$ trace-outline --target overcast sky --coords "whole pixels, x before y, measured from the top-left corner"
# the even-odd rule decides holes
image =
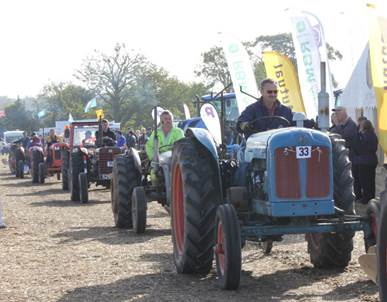
[[[111,54],[114,46],[118,42],[145,55],[153,62],[165,68],[172,74],[185,81],[200,80],[194,77],[193,70],[200,62],[200,54],[211,47],[219,44],[217,32],[228,32],[242,40],[251,40],[260,35],[267,35],[286,32],[290,32],[289,22],[284,13],[284,9],[291,8],[307,10],[318,16],[322,22],[327,42],[342,52],[345,58],[342,63],[331,66],[332,71],[339,80],[340,86],[344,86],[367,40],[367,20],[365,0],[272,0],[268,1],[218,0],[182,0],[178,1],[156,0],[4,0],[0,2],[0,95],[12,97],[36,96],[47,82],[74,81],[73,75],[75,70],[80,67],[82,60],[96,49]]]

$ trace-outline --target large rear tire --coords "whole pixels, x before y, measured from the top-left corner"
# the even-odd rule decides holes
[[[88,195],[88,182],[87,173],[81,172],[79,175],[79,181],[80,199],[81,203],[86,204],[84,203],[88,203],[89,200]]]
[[[353,241],[354,231],[344,231],[336,233],[312,233],[306,234],[306,238],[308,245],[308,250],[312,264],[318,268],[327,268],[346,267],[351,259],[351,255],[353,248]],[[354,214],[354,209],[353,177],[351,171],[351,163],[348,156],[348,149],[345,148],[345,141],[338,135],[332,134],[330,136],[332,144],[333,175],[334,179],[334,200],[335,206],[345,211],[346,214]]]
[[[221,288],[229,290],[234,290],[238,288],[240,283],[241,265],[241,241],[239,221],[235,210],[232,205],[229,204],[219,205],[216,216],[216,244],[215,253],[217,273]]]
[[[38,177],[39,183],[43,184],[45,181],[45,171],[46,169],[45,164],[44,162],[40,162],[38,166]]]
[[[214,253],[213,248],[215,244],[215,221],[216,211],[221,199],[219,177],[217,163],[206,149],[190,138],[184,138],[175,143],[172,156],[172,191],[171,220],[174,262],[178,273],[195,273],[206,274],[211,270]]]
[[[68,174],[69,166],[69,153],[67,150],[63,150],[62,153],[62,159],[63,159],[61,168],[62,178],[62,189],[66,191],[69,190],[69,172]]]
[[[80,154],[78,153],[72,153],[71,156],[70,166],[69,173],[69,183],[71,199],[73,201],[80,201],[79,177],[82,165],[82,159]]]
[[[378,272],[377,272],[379,280],[379,291],[380,301],[387,301],[387,178],[385,181],[385,190],[381,194],[380,198],[381,202],[381,210],[378,228],[377,233],[377,260]]]
[[[141,187],[135,187],[132,194],[131,207],[132,216],[133,230],[135,233],[140,234],[144,233],[146,228],[147,208],[147,204],[145,192],[143,187],[139,186]]]
[[[132,223],[131,202],[133,189],[140,185],[141,175],[135,165],[134,158],[131,156],[124,156],[120,155],[115,158],[113,162],[113,171],[111,183],[111,203],[115,226],[119,228],[132,228],[133,224]]]

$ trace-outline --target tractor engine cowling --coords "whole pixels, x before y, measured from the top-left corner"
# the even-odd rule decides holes
[[[334,213],[333,192],[332,149],[329,137],[322,132],[303,128],[284,128],[251,135],[246,142],[245,161],[249,163],[249,170],[252,188],[256,191],[252,201],[253,210],[262,214],[280,217],[329,215]],[[262,167],[262,163],[266,163],[266,168]]]

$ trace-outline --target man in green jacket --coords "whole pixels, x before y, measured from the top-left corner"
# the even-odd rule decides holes
[[[161,129],[158,129],[157,131],[159,146],[160,153],[172,150],[173,143],[179,140],[185,136],[183,130],[177,127],[173,127],[173,116],[171,112],[166,110],[161,113],[160,117],[161,125]],[[152,132],[146,144],[146,152],[149,159],[152,160],[154,153],[154,133]]]

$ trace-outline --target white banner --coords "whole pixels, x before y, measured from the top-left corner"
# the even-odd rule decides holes
[[[240,92],[240,87],[242,86],[242,90],[254,96],[259,97],[259,93],[257,88],[257,84],[249,57],[242,43],[230,35],[221,33],[222,44],[231,77],[232,80],[237,102],[239,114],[250,104],[256,101],[252,98]]]
[[[220,121],[216,110],[212,104],[206,103],[201,107],[200,111],[200,115],[204,123],[218,145],[221,144],[221,134]]]
[[[316,16],[306,12],[299,12],[297,13],[292,13],[290,18],[292,25],[292,35],[296,53],[298,72],[303,99],[307,117],[315,119],[318,113],[318,94],[321,88],[320,72],[320,65],[321,61],[326,62],[326,91],[330,96],[330,107],[334,107],[334,98],[331,77],[327,57],[326,44],[323,31],[322,26]]]

